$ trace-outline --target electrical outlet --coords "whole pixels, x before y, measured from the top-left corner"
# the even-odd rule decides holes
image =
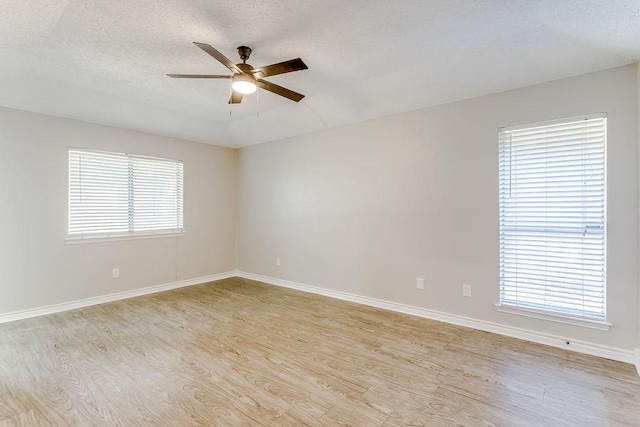
[[[112,273],[112,278],[119,278],[120,274],[120,272],[119,268],[113,268]]]
[[[278,268],[281,264],[281,262],[280,258],[276,258],[275,260],[275,264]]]
[[[471,285],[467,284],[463,284],[463,296],[466,297],[470,297],[472,296],[472,292]]]
[[[417,289],[423,290],[424,288],[424,279],[422,278],[417,278],[417,283],[416,285]]]

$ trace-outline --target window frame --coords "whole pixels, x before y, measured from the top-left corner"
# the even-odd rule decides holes
[[[103,242],[173,237],[185,236],[186,232],[184,225],[184,162],[180,160],[165,158],[140,155],[121,152],[92,149],[73,147],[67,147],[67,166],[68,170],[67,181],[67,193],[68,199],[66,220],[67,230],[65,240],[68,244]],[[128,231],[105,231],[70,233],[72,205],[72,181],[71,158],[72,152],[100,154],[125,158],[131,172],[132,162],[136,159],[147,161],[169,162],[180,166],[179,184],[176,188],[177,193],[176,208],[180,211],[178,221],[183,226],[176,228],[163,228],[140,230],[132,229],[134,223],[130,222]],[[130,172],[128,179],[128,191],[132,191],[133,185],[133,176]],[[133,215],[133,207],[130,202],[127,207],[129,218]]]
[[[498,302],[495,306],[497,311],[505,313],[546,320],[601,330],[608,331],[612,325],[608,320],[607,299],[607,217],[607,158],[608,130],[607,115],[603,113],[593,114],[539,122],[500,128],[498,132],[498,154],[501,150],[501,141],[503,133],[572,123],[583,120],[603,119],[602,162],[603,170],[603,189],[604,215],[602,223],[603,231],[603,267],[604,267],[602,288],[604,309],[604,315],[602,319],[569,314],[565,312],[542,308],[521,306],[505,303],[502,298],[503,294],[502,250],[500,250],[499,271]],[[500,177],[502,162],[499,156],[498,163],[498,205],[501,210],[503,201],[501,193]],[[501,214],[499,214],[499,249],[504,244],[502,234],[502,221]]]

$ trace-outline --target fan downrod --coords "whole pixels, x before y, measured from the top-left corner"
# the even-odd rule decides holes
[[[252,50],[250,47],[244,46],[239,46],[237,49],[239,55],[241,59],[245,63],[249,58],[251,54]]]

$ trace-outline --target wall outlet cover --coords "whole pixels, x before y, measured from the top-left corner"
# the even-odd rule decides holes
[[[463,284],[463,296],[466,297],[471,297],[472,293],[471,289],[471,285],[467,284]]]

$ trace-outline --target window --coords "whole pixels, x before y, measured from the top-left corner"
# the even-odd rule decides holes
[[[605,160],[606,116],[598,115],[532,125],[500,129],[499,135],[499,221],[500,243],[500,306],[525,311],[605,323],[606,316],[605,269]]]
[[[80,238],[129,236],[183,232],[183,163],[178,161],[114,153],[84,150],[69,149],[69,216],[68,233],[70,239]]]

